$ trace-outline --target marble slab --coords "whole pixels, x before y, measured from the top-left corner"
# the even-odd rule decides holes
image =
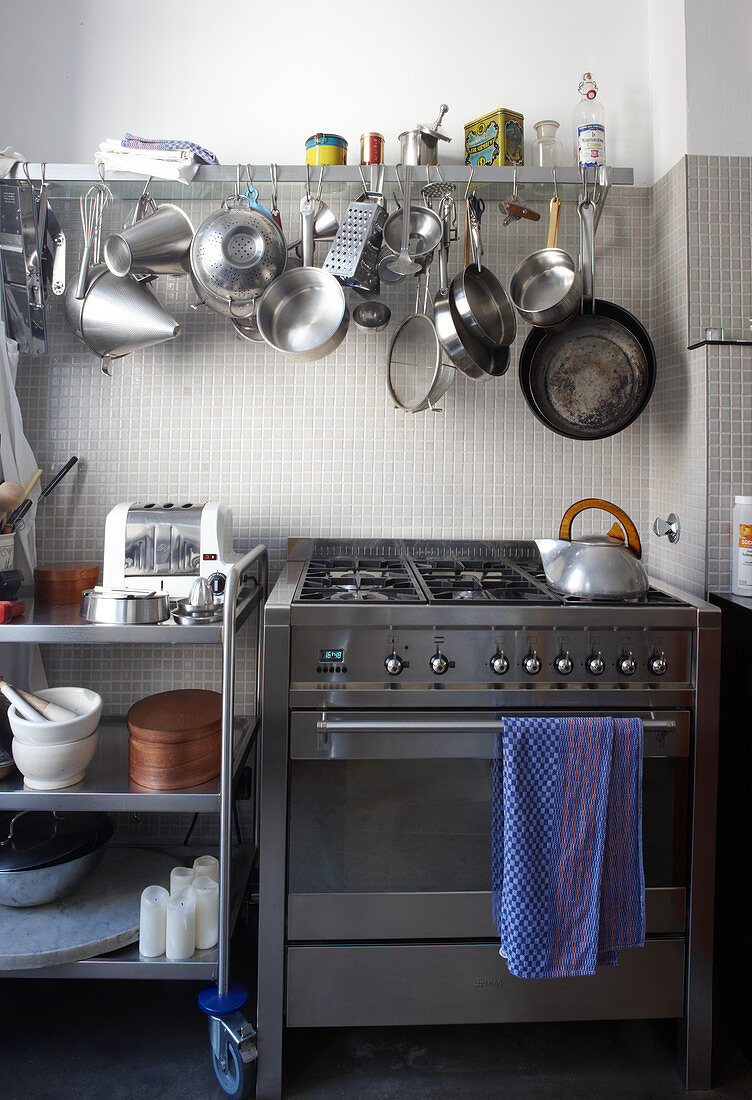
[[[57,902],[30,908],[14,908],[0,905],[0,970],[33,969],[75,962],[115,950],[138,941],[140,896],[146,886],[159,883],[169,888],[169,872],[176,864],[175,857],[147,849],[112,848],[105,852],[101,863],[73,894]]]

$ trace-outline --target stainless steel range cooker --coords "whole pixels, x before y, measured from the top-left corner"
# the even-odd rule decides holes
[[[257,1095],[264,1100],[280,1097],[284,1027],[474,1023],[576,1019],[674,1017],[680,1022],[680,1066],[687,1088],[706,1088],[710,1085],[712,944],[719,641],[719,609],[683,594],[655,586],[640,602],[588,603],[560,598],[547,587],[534,542],[333,541],[301,539],[289,541],[288,564],[266,604],[261,774],[261,848]],[[500,714],[640,715],[645,727],[643,826],[648,938],[644,949],[621,952],[618,968],[601,968],[594,977],[531,981],[513,978],[499,955],[490,894],[491,758]]]

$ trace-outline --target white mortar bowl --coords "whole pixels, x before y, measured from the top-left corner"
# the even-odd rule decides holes
[[[40,697],[67,707],[76,712],[77,717],[62,721],[50,721],[40,716],[39,721],[30,721],[11,704],[8,709],[8,719],[15,738],[20,742],[30,745],[57,745],[78,741],[89,737],[98,726],[103,706],[102,697],[91,689],[72,687],[61,687],[41,690],[37,693]]]
[[[26,787],[37,790],[54,790],[68,787],[76,784],[83,780],[85,772],[95,753],[98,742],[98,730],[81,740],[53,745],[38,745],[25,743],[14,737],[12,743],[12,752],[16,765],[23,776]]]

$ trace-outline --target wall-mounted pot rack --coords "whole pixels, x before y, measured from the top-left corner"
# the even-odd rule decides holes
[[[484,196],[492,200],[507,198],[516,180],[522,194],[529,199],[548,200],[548,189],[553,187],[552,170],[532,167],[511,167],[476,167],[472,171],[472,184],[484,190]],[[239,168],[244,181],[249,176],[256,185],[271,184],[271,169],[269,164],[200,165],[191,185],[202,185],[200,196],[191,193],[193,187],[166,180],[154,180],[152,189],[171,187],[187,197],[212,197],[235,185]],[[5,180],[28,178],[35,181],[45,178],[48,183],[80,185],[101,179],[99,170],[95,164],[65,164],[28,162],[16,164]],[[352,189],[362,190],[362,179],[359,165],[323,166],[323,188],[331,194]],[[470,178],[471,168],[460,164],[441,164],[427,168],[422,166],[414,170],[416,180],[423,182],[423,173],[430,173],[431,182],[441,178],[456,185],[463,192]],[[321,166],[277,165],[277,181],[280,186],[305,184],[309,172],[311,181],[318,183]],[[576,201],[583,188],[579,169],[571,166],[556,168],[556,181],[561,199]],[[626,167],[609,167],[610,185],[631,187],[634,183],[634,169]],[[123,172],[106,172],[106,182],[141,187],[145,177]],[[384,186],[391,190],[397,186],[397,168],[393,165],[385,165]],[[367,178],[370,166],[362,166]]]

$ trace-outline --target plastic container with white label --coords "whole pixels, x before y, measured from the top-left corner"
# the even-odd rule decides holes
[[[732,560],[732,592],[738,595],[752,597],[752,496],[735,496],[732,523],[731,538]]]

